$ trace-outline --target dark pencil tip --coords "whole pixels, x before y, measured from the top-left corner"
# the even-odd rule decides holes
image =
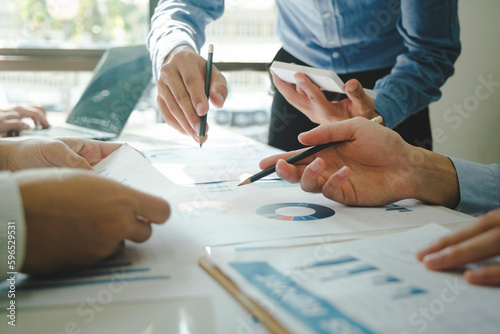
[[[245,180],[238,185],[239,186],[246,185],[251,183],[251,180],[249,179],[247,179]]]

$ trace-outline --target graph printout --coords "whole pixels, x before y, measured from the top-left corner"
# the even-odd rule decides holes
[[[397,333],[401,334],[422,333],[497,333],[500,323],[498,315],[500,292],[498,288],[474,286],[467,284],[460,272],[435,272],[427,270],[415,257],[416,250],[438,237],[447,233],[447,229],[435,224],[431,224],[410,231],[340,244],[322,244],[291,249],[220,254],[211,257],[212,262],[246,295],[252,299],[292,333]]]

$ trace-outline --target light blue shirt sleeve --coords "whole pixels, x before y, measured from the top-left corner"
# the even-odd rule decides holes
[[[441,96],[440,88],[454,72],[454,63],[460,54],[461,48],[459,37],[460,31],[458,17],[458,5],[457,0],[401,0],[401,16],[396,27],[402,37],[406,52],[401,53],[398,57],[391,73],[377,82],[374,88],[378,95],[375,101],[375,108],[384,118],[387,127],[393,128],[410,115],[426,107],[432,102],[437,101]]]
[[[476,216],[485,213],[494,209],[500,208],[500,165],[496,164],[485,165],[450,157],[451,160],[457,172],[460,190],[460,204],[454,209],[467,214]]]
[[[20,270],[24,261],[26,236],[25,235],[25,220],[21,197],[18,185],[11,172],[0,172],[0,279],[4,279],[10,276],[7,272],[16,272]],[[15,266],[11,267],[8,258],[9,254],[15,256]],[[9,235],[12,235],[11,239],[9,241]]]
[[[176,47],[182,45],[188,45],[199,52],[205,41],[205,29],[208,24],[221,16],[224,10],[224,0],[205,0],[201,1],[189,0],[184,1],[174,0],[160,0],[151,21],[151,29],[148,39],[148,47],[150,52],[153,65],[153,71],[155,79],[158,80],[161,67],[166,56]]]

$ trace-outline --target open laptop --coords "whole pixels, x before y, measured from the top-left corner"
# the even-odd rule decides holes
[[[152,67],[148,51],[145,45],[134,45],[136,46],[112,47],[106,51],[95,68],[93,76],[90,82],[64,124],[60,126],[55,126],[48,129],[33,129],[20,132],[23,137],[31,136],[44,137],[76,137],[103,140],[108,140],[116,137],[120,134],[128,119],[152,78]]]

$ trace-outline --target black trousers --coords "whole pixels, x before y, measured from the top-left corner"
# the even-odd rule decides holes
[[[310,130],[318,125],[312,122],[302,113],[286,101],[278,90],[274,89],[275,93],[272,105],[269,132],[268,144],[274,147],[288,151],[305,147],[300,143],[297,138],[300,133]],[[393,129],[400,134],[405,141],[413,145],[432,150],[432,136],[429,117],[429,109],[425,108],[405,120]],[[374,87],[376,81],[390,73],[391,68],[385,68],[376,70],[338,75],[345,82],[353,78],[359,80],[363,87],[370,89]],[[285,62],[293,62],[300,65],[308,65],[294,57],[284,50],[280,49],[274,59]],[[344,99],[347,95],[325,92],[325,94],[330,101]]]

